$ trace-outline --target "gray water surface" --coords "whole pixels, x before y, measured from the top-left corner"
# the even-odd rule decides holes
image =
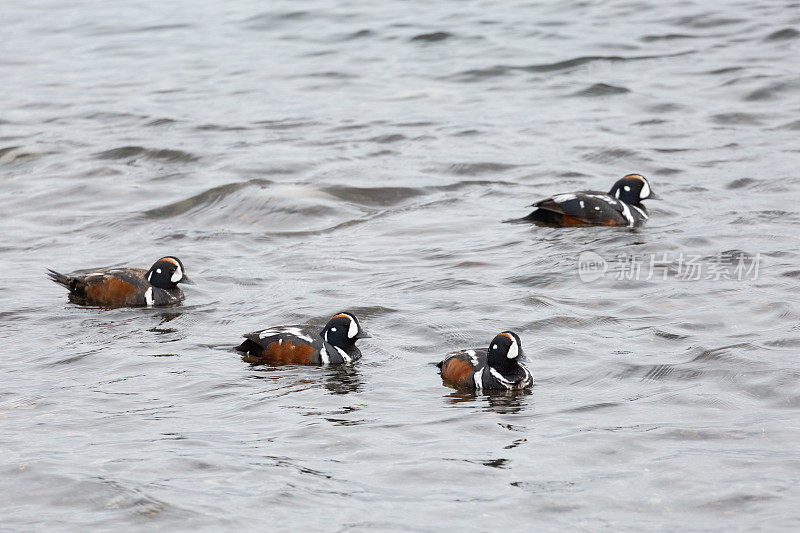
[[[52,529],[441,530],[794,530],[800,527],[800,307],[800,209],[800,4],[789,2],[353,2],[62,2],[45,0],[4,4],[0,46],[0,253],[3,281],[0,285],[0,529]],[[186,305],[169,309],[102,309],[78,307],[44,275],[46,266],[62,271],[108,265],[147,266],[166,253],[179,256],[197,285],[186,289]],[[247,365],[231,349],[245,332],[278,324],[319,323],[343,308],[355,312],[374,338],[360,343],[365,358],[346,369]],[[648,203],[652,220],[643,228],[549,228],[501,222],[527,214],[526,205],[549,194],[589,188],[604,190],[629,171],[645,174],[665,201]],[[467,395],[442,385],[434,364],[450,350],[483,345],[505,328],[520,334],[537,382],[530,394]],[[588,250],[607,262],[604,277],[582,282],[577,261]],[[689,258],[702,267],[700,279],[686,273]],[[732,275],[739,264],[759,269]]]

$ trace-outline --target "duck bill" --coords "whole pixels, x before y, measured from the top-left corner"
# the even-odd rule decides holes
[[[662,200],[663,198],[655,193],[651,191],[650,195],[645,199],[649,200]]]
[[[195,285],[196,283],[189,278],[184,273],[184,275],[178,282],[178,283],[182,283],[190,285]]]
[[[356,340],[370,338],[374,337],[373,336],[365,332],[361,332],[356,336]]]

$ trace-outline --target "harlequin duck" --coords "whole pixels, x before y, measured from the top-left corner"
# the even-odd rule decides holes
[[[583,191],[559,194],[532,204],[536,209],[521,220],[535,221],[560,226],[585,226],[590,225],[627,226],[631,227],[642,223],[648,219],[646,209],[641,202],[646,199],[660,199],[653,191],[646,178],[638,174],[629,174],[617,181],[608,193],[596,191]]]
[[[355,345],[356,340],[372,337],[364,332],[355,316],[344,311],[333,316],[321,331],[316,327],[308,325],[274,327],[244,335],[247,340],[236,348],[239,352],[245,352],[243,359],[247,362],[255,364],[262,363],[290,363],[312,365],[349,363],[361,358],[361,353]]]
[[[193,284],[186,275],[182,262],[176,257],[166,256],[155,262],[148,270],[136,268],[102,268],[81,270],[65,275],[50,269],[48,274],[54,282],[67,288],[70,292],[69,299],[75,303],[108,307],[157,307],[177,304],[184,299],[184,293],[178,288],[177,283],[186,283]]]
[[[473,349],[463,350],[450,354],[437,365],[444,380],[463,388],[470,390],[520,390],[531,387],[534,382],[534,378],[528,370],[521,362],[524,358],[520,340],[517,334],[506,330],[494,337],[488,349]]]

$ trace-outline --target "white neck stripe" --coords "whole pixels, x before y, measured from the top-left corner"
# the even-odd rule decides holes
[[[483,387],[482,380],[483,370],[485,369],[482,369],[479,371],[474,372],[473,377],[474,382],[477,390],[481,390]]]

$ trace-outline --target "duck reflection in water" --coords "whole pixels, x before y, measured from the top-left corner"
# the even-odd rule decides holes
[[[184,313],[177,311],[167,311],[154,315],[161,319],[160,320],[159,324],[147,330],[159,334],[166,334],[179,333],[178,329],[170,327],[163,327],[163,325],[180,317]],[[173,339],[175,340],[182,340],[186,335]]]
[[[316,389],[321,381],[323,387],[331,394],[346,394],[363,390],[363,379],[358,368],[348,365],[340,365],[320,367],[309,367],[305,365],[287,364],[265,364],[251,363],[251,367],[256,371],[251,377],[257,379],[267,379],[278,380],[290,376],[294,384],[293,388],[300,390]],[[298,372],[303,373],[302,377],[298,377]]]
[[[323,385],[327,390],[333,394],[346,394],[360,391],[363,387],[363,382],[361,374],[357,367],[343,365],[327,368],[324,371]]]
[[[528,406],[532,399],[532,392],[528,389],[516,391],[510,390],[506,391],[496,390],[485,391],[479,393],[457,389],[443,396],[445,401],[453,407],[462,408],[472,406],[480,407],[488,411],[493,411],[502,414],[515,414],[520,412]]]

